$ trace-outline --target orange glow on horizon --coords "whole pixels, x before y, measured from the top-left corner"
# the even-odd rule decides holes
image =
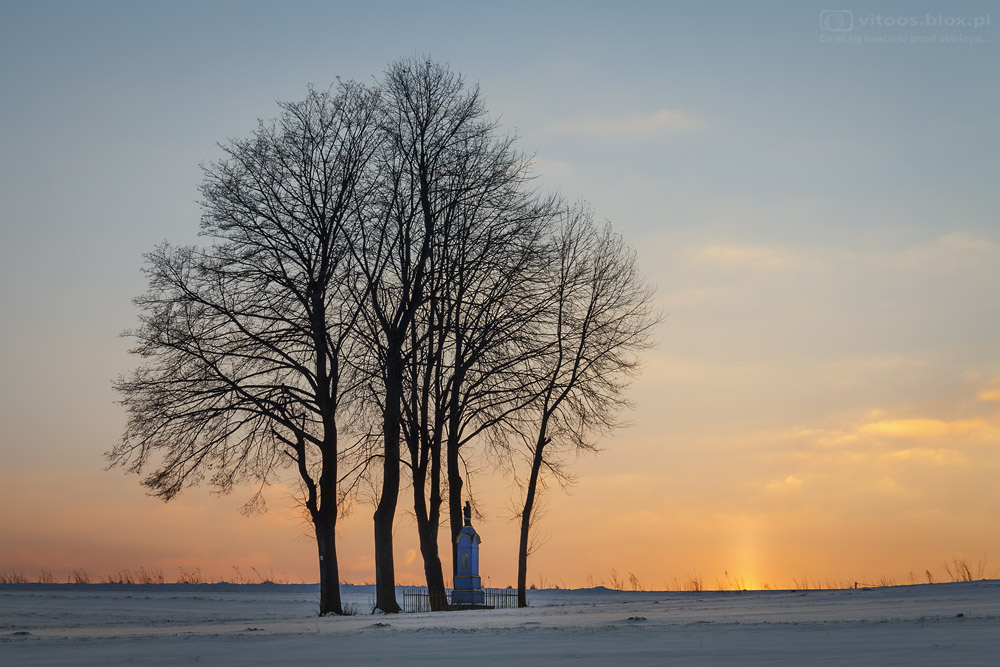
[[[937,582],[946,578],[942,563],[969,554],[964,524],[953,519],[959,510],[967,526],[988,519],[956,492],[968,480],[949,471],[970,470],[986,477],[998,467],[998,447],[982,448],[981,436],[996,431],[992,418],[976,417],[950,422],[930,418],[885,420],[840,428],[857,436],[839,443],[831,460],[828,429],[804,429],[780,437],[799,443],[785,460],[785,473],[767,472],[782,461],[745,466],[706,461],[708,472],[689,462],[671,471],[614,472],[623,463],[611,452],[579,460],[580,480],[570,494],[550,490],[545,500],[549,509],[535,530],[546,542],[529,562],[529,583],[573,588],[622,582],[648,589],[685,589],[698,579],[706,589],[848,586],[854,581],[893,580],[899,584],[926,581],[926,569]],[[35,511],[6,516],[0,571],[18,571],[33,579],[44,569],[57,581],[65,581],[73,570],[85,570],[95,582],[144,568],[172,581],[196,574],[206,581],[245,581],[312,582],[316,580],[312,537],[285,489],[276,486],[270,513],[249,518],[238,515],[239,495],[220,498],[199,489],[186,490],[179,499],[166,504],[145,496],[133,481],[110,473],[71,474],[62,483],[79,498],[70,511],[54,521],[50,497],[22,477],[0,479]],[[488,586],[503,587],[515,583],[517,526],[500,511],[510,491],[497,479],[479,481],[484,580]],[[338,539],[342,579],[353,584],[373,581],[369,507],[359,506],[339,524]],[[420,585],[424,577],[413,525],[401,496],[396,548],[397,579],[401,584]],[[626,445],[641,461],[657,443],[648,436]],[[728,495],[703,496],[698,479],[712,479],[716,490],[728,489]],[[983,553],[1000,547],[996,538],[984,534],[979,542]],[[448,571],[446,524],[439,545]],[[887,435],[901,447],[878,441]],[[923,482],[931,474],[940,488]]]
[[[663,468],[645,465],[662,447],[660,438],[649,434],[626,435],[607,452],[577,460],[578,482],[568,494],[552,486],[544,498],[547,510],[534,529],[544,544],[529,561],[529,584],[574,588],[618,583],[648,589],[686,589],[698,580],[705,589],[835,587],[889,580],[902,584],[947,579],[943,565],[957,556],[984,563],[991,577],[1000,573],[987,554],[1000,552],[1000,538],[976,528],[992,520],[989,503],[976,504],[975,489],[991,488],[1000,463],[997,414],[954,419],[881,417],[873,423],[864,412],[854,425],[759,433],[735,442],[687,450],[692,457]],[[170,581],[198,575],[205,581],[313,582],[317,579],[311,530],[284,486],[270,491],[271,512],[247,518],[237,514],[242,495],[217,497],[203,489],[189,489],[169,504],[145,496],[133,477],[99,471],[56,474],[61,488],[75,499],[71,506],[59,508],[57,498],[26,475],[0,474],[0,482],[30,510],[4,515],[0,572],[18,572],[35,579],[45,569],[57,581],[66,581],[73,570],[85,570],[95,582],[144,568]],[[517,523],[507,519],[511,491],[501,479],[484,477],[477,481],[484,584],[501,588],[516,583]],[[341,580],[353,583],[373,582],[370,506],[358,505],[338,526]],[[424,576],[412,518],[407,515],[407,493],[401,493],[396,535],[397,581],[420,586]],[[442,526],[440,548],[448,572],[447,524]],[[779,454],[745,457],[762,449],[766,442]]]

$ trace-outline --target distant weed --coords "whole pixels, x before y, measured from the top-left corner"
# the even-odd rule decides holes
[[[27,583],[28,580],[22,572],[15,570],[0,572],[0,584],[20,584]]]
[[[91,580],[86,570],[81,568],[72,570],[68,579],[69,583],[78,584],[90,584]]]
[[[105,577],[104,583],[130,584],[163,584],[165,580],[162,572],[158,569],[141,567],[134,572],[128,568],[116,570]]]
[[[200,568],[186,569],[179,565],[179,573],[177,583],[186,584],[200,584],[205,583]]]
[[[985,557],[981,560],[975,563],[970,563],[967,559],[963,558],[953,557],[951,564],[945,561],[944,565],[946,572],[953,582],[968,582],[986,579],[986,570],[988,561]]]

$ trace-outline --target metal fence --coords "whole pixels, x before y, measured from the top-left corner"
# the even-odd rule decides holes
[[[478,608],[490,608],[494,609],[517,608],[518,604],[517,589],[495,589],[485,588],[484,593],[484,604]],[[430,597],[427,588],[414,588],[410,589],[403,589],[401,606],[404,612],[428,612],[432,610]],[[451,607],[450,601],[451,589],[447,589],[448,598],[441,607],[458,609],[470,607]]]
[[[498,609],[513,608],[518,608],[518,590],[509,588],[507,589],[484,589],[485,597],[485,606]]]
[[[401,606],[403,612],[427,612],[432,611],[432,608],[430,596],[426,588],[419,588],[417,589],[404,589],[402,593],[402,599]],[[445,598],[443,606],[447,607],[449,603]]]

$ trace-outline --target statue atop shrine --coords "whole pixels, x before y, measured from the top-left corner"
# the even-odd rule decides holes
[[[456,539],[457,562],[454,586],[451,598],[451,604],[455,607],[472,607],[485,605],[485,594],[481,586],[481,578],[479,574],[479,546],[482,541],[471,524],[472,512],[470,503],[466,501],[464,509],[464,524]]]

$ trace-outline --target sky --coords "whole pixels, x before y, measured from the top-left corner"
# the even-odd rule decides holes
[[[237,512],[250,492],[220,496],[196,487],[167,504],[146,495],[137,477],[106,468],[103,456],[125,427],[111,380],[137,366],[121,333],[138,322],[131,299],[143,291],[142,255],[160,242],[198,243],[200,167],[221,155],[217,142],[246,136],[285,101],[345,78],[373,82],[392,60],[415,55],[446,63],[482,88],[489,111],[534,159],[539,186],[588,203],[633,245],[664,317],[631,394],[630,426],[600,440],[601,453],[572,460],[573,486],[549,485],[527,580],[538,586],[580,587],[634,580],[644,587],[781,587],[943,580],[957,558],[1000,578],[1000,128],[1000,13],[990,3],[932,2],[424,2],[71,2],[0,0],[0,538],[0,572],[51,573],[59,581],[81,567],[96,581],[120,569],[159,569],[168,580],[196,568],[206,578],[317,581],[315,545],[286,487],[271,487],[267,514],[247,518]],[[510,514],[519,492],[486,470],[475,479],[484,584],[502,587],[516,582],[517,527]],[[357,504],[338,529],[342,578],[355,583],[374,580],[371,505]],[[397,580],[422,582],[415,527],[403,492],[396,533]]]

